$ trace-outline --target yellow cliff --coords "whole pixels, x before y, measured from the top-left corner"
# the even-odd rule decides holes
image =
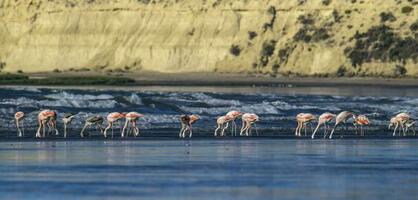
[[[261,73],[265,74],[335,76],[418,76],[418,0],[0,0],[0,67],[3,72],[41,72],[59,70],[87,69],[100,71],[119,70],[125,71],[188,72],[216,72]]]

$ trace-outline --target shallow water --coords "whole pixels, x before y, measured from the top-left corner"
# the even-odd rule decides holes
[[[341,199],[414,199],[418,194],[418,156],[418,140],[285,140],[259,139],[223,140],[202,139],[198,140],[93,141],[43,142],[0,142],[0,186],[0,199],[7,199],[23,198],[28,199],[161,199]]]
[[[179,88],[173,91],[168,87],[152,88],[148,90],[121,90],[56,88],[13,87],[0,89],[0,137],[12,137],[16,136],[13,114],[19,110],[25,112],[27,116],[24,122],[27,137],[33,138],[37,124],[36,117],[40,110],[46,108],[56,110],[60,119],[66,111],[76,114],[75,119],[70,127],[70,137],[77,137],[85,119],[89,116],[97,114],[105,116],[110,112],[124,112],[135,111],[143,113],[146,117],[139,119],[139,126],[144,136],[175,136],[179,128],[178,118],[179,114],[197,114],[201,116],[201,120],[194,125],[195,130],[195,136],[203,136],[212,135],[216,125],[216,117],[224,115],[228,111],[234,109],[244,112],[250,112],[257,113],[262,120],[256,125],[262,135],[291,135],[295,126],[295,117],[297,113],[308,112],[319,115],[325,112],[337,113],[344,110],[349,110],[359,114],[366,114],[372,121],[372,125],[367,129],[376,131],[372,135],[376,133],[382,135],[390,135],[387,125],[389,118],[398,113],[405,111],[410,113],[414,118],[418,113],[418,97],[414,88],[408,88],[401,90],[394,88],[351,88],[347,89],[329,88],[268,88],[264,87],[246,88],[224,87],[217,92],[214,88]],[[62,134],[62,122],[59,120],[59,128]],[[307,94],[295,93],[290,93],[289,91],[305,92]],[[404,96],[402,92],[407,92],[410,96]],[[98,135],[97,131],[91,130],[92,133]],[[345,96],[349,90],[349,96]],[[323,90],[322,94],[317,92]]]

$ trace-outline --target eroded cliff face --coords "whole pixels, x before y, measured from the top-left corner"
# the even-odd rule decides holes
[[[128,71],[149,70],[163,72],[247,72],[278,74],[357,76],[355,75],[387,76],[418,75],[418,0],[239,0],[0,0],[0,65],[2,71],[15,72],[19,70],[30,72],[51,71],[55,69],[64,70],[87,68],[100,71],[113,70],[123,70]]]

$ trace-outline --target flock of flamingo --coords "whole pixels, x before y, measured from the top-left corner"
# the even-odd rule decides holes
[[[321,126],[324,126],[324,138],[327,138],[330,127],[328,124],[334,121],[334,126],[329,135],[329,139],[331,139],[337,127],[344,125],[351,117],[357,134],[364,136],[363,126],[370,125],[370,121],[366,115],[356,115],[352,112],[344,111],[337,115],[327,112],[322,114],[317,118],[314,114],[308,113],[300,113],[296,116],[297,126],[295,132],[295,136],[302,137],[301,132],[303,128],[306,136],[307,134],[307,126],[310,125],[312,133],[311,138],[314,139],[316,134]],[[80,137],[85,137],[85,129],[95,125],[107,139],[109,129],[111,132],[111,138],[115,137],[113,128],[114,124],[120,124],[121,120],[125,119],[124,125],[121,131],[121,137],[127,137],[130,135],[139,136],[140,131],[137,125],[138,119],[145,116],[137,112],[119,113],[121,112],[112,112],[105,118],[99,115],[88,117],[80,133]],[[259,116],[253,113],[243,113],[239,111],[233,110],[221,116],[216,119],[217,126],[214,132],[214,136],[224,136],[227,129],[231,123],[231,136],[238,136],[236,120],[241,117],[242,125],[239,136],[250,136],[253,125],[260,120]],[[38,122],[39,126],[35,135],[36,138],[44,138],[52,132],[59,136],[57,125],[57,112],[52,110],[42,110],[38,115]],[[394,127],[393,136],[398,132],[401,137],[401,131],[404,136],[411,130],[415,136],[414,121],[408,113],[400,113],[390,119],[389,128]],[[181,126],[179,134],[179,138],[192,137],[192,125],[201,118],[197,115],[181,115],[179,119]],[[24,112],[19,111],[15,113],[14,117],[16,124],[18,137],[24,137],[24,132],[22,129],[25,116]],[[67,113],[63,115],[62,121],[64,125],[64,137],[67,137],[67,128],[71,123],[75,116],[75,114]],[[317,127],[312,131],[312,123],[317,120]],[[104,129],[102,126],[106,119],[107,125]]]

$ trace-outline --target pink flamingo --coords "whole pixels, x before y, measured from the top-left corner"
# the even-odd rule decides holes
[[[130,112],[125,115],[126,121],[121,133],[121,137],[124,137],[125,135],[124,133],[126,128],[128,128],[128,130],[126,136],[129,136],[130,131],[131,133],[131,129],[133,129],[134,135],[134,136],[138,136],[139,134],[139,129],[136,124],[137,120],[142,117],[144,117],[144,115],[136,112]]]
[[[18,137],[20,137],[24,136],[24,131],[22,132],[20,128],[20,123],[21,121],[21,125],[23,129],[23,120],[25,116],[25,114],[23,112],[19,111],[15,113],[14,117],[16,124],[18,133]]]
[[[48,126],[49,129],[51,129],[55,130],[55,134],[57,135],[59,134],[57,129],[56,126],[57,113],[55,111],[49,110],[42,110],[38,115],[38,119],[39,127],[36,133],[36,138],[45,137],[45,126]],[[41,132],[41,128],[42,130],[42,135]]]
[[[118,123],[120,119],[125,118],[125,115],[127,114],[117,112],[113,112],[109,114],[108,113],[107,119],[108,125],[105,129],[103,133],[105,138],[107,138],[107,130],[111,128],[112,134],[112,139],[114,136],[114,132],[113,127],[114,123]]]
[[[355,119],[353,123],[356,128],[356,134],[357,132],[357,126],[360,126],[360,135],[363,136],[364,136],[363,126],[369,125],[370,124],[370,120],[364,115],[358,115],[360,116],[355,117]]]
[[[347,120],[348,120],[350,116],[355,120],[356,119],[355,115],[351,112],[347,111],[342,111],[344,112],[339,113],[336,118],[336,121],[334,127],[331,132],[330,137],[329,135],[329,139],[332,139],[333,134],[337,126],[341,124],[345,124]]]
[[[231,135],[236,136],[237,131],[236,133],[237,126],[235,120],[240,116],[242,116],[242,113],[238,111],[234,110],[231,111],[226,114],[227,117],[228,115],[229,119],[230,117],[232,122],[231,131]]]
[[[259,121],[259,117],[256,114],[252,113],[246,113],[242,115],[242,127],[240,132],[240,136],[243,136],[244,134],[244,130],[246,136],[250,136],[250,131],[252,128],[252,126],[250,125],[254,124]],[[258,136],[257,128],[256,131],[256,132]]]
[[[199,120],[201,118],[197,115],[181,115],[180,117],[181,129],[179,135],[180,138],[185,138],[186,136],[186,131],[189,131],[189,138],[193,137],[192,136],[192,124],[193,124]]]
[[[396,117],[391,118],[390,123],[388,128],[390,129],[393,125],[395,126],[393,134],[394,137],[396,135],[396,131],[399,126],[401,127],[403,132],[405,136],[405,123],[411,119],[410,115],[406,113],[400,113],[395,116]],[[400,136],[400,131],[401,129],[399,129],[399,134]]]
[[[328,127],[327,123],[332,121],[336,116],[337,115],[328,112],[321,114],[318,119],[318,124],[311,137],[313,140],[315,136],[315,134],[321,125],[324,125],[324,138],[326,137],[328,129]]]
[[[234,119],[227,115],[226,116],[222,116],[217,119],[217,125],[218,125],[216,129],[215,130],[214,135],[216,138],[218,130],[221,129],[221,131],[220,136],[224,136],[224,132],[226,128],[227,129],[229,122],[233,120]]]
[[[295,131],[295,135],[301,137],[301,129],[304,128],[305,133],[305,137],[307,135],[306,130],[307,124],[311,124],[312,121],[316,119],[316,118],[313,114],[309,113],[299,113],[296,117],[297,123],[298,123],[297,127]],[[312,124],[311,127],[312,129]]]

